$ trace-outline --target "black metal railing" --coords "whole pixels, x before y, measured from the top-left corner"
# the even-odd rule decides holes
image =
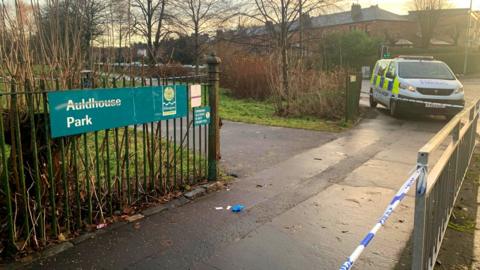
[[[177,192],[206,179],[209,166],[207,158],[209,126],[193,126],[191,111],[185,117],[98,131],[58,138],[51,138],[47,92],[61,91],[59,81],[42,79],[19,82],[4,77],[0,83],[0,159],[0,237],[15,252],[31,248],[41,248],[52,239],[57,239],[61,235],[69,237],[82,229],[113,221],[114,217],[129,207],[144,207],[175,195]],[[85,86],[107,88],[109,92],[122,87],[201,84],[203,104],[208,106],[210,83],[206,75],[163,78],[155,77],[102,76],[91,78],[87,85],[85,81],[77,82],[80,87]],[[68,82],[69,89],[74,83]]]

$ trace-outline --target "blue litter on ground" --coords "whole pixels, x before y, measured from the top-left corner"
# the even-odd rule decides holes
[[[245,207],[244,205],[238,204],[233,206],[232,205],[231,211],[234,212],[241,212]]]

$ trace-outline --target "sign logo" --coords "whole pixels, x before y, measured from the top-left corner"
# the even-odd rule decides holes
[[[171,87],[168,87],[164,88],[163,96],[162,105],[163,116],[175,115],[176,113],[176,95],[175,90]]]
[[[164,97],[166,101],[171,102],[175,97],[175,93],[173,89],[170,87],[166,87],[164,93]]]

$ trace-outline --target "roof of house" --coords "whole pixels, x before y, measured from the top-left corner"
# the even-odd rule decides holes
[[[461,15],[468,14],[470,10],[469,8],[450,8],[448,9],[443,9],[437,10],[435,11],[440,11],[444,14],[455,15]],[[408,12],[411,14],[414,13],[419,13],[430,12],[430,10],[412,10]]]
[[[360,16],[355,19],[352,15],[352,11],[323,15],[311,18],[312,23],[312,27],[316,28],[319,27],[326,27],[340,25],[351,24],[360,22],[377,21],[408,21],[408,17],[396,14],[382,9],[377,6],[379,5],[375,5],[367,8],[362,8]]]
[[[319,28],[343,25],[373,21],[381,21],[414,22],[417,11],[409,11],[409,15],[401,15],[381,9],[378,5],[373,5],[367,8],[358,8],[359,14],[354,14],[353,10],[344,11],[344,12],[322,15],[310,18],[310,25],[307,27],[314,28]],[[265,26],[254,26],[242,30],[248,35],[262,35],[266,34],[267,30]],[[441,11],[449,15],[460,14],[464,14],[470,10],[468,9],[461,8],[459,9],[446,9]],[[290,31],[296,31],[299,27],[298,20],[290,26]],[[474,17],[478,17],[480,20],[480,11],[474,11]],[[273,24],[269,27],[278,28],[278,26]]]
[[[432,45],[443,46],[449,46],[453,45],[453,43],[438,39],[434,38],[433,37],[430,41],[431,46]]]
[[[399,15],[382,9],[377,6],[379,5],[374,5],[367,8],[363,8],[359,9],[360,13],[356,17],[351,10],[343,12],[324,15],[320,15],[315,17],[310,18],[311,25],[308,27],[313,28],[318,28],[342,25],[351,24],[362,22],[375,21],[409,21],[408,16]],[[253,27],[247,30],[247,34],[260,35],[265,34],[266,31],[265,26],[260,26],[256,27]],[[298,21],[292,24],[290,28],[291,31],[296,31],[299,27]]]
[[[395,45],[402,46],[413,45],[414,43],[406,39],[399,39],[396,43],[395,41]]]

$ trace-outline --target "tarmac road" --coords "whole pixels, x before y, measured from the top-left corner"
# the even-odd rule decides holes
[[[464,84],[464,89],[467,102],[468,101],[472,101],[476,99],[480,98],[480,78],[476,79],[468,79],[461,82]]]
[[[384,108],[370,111],[358,126],[340,135],[229,123],[225,124],[222,134],[224,138],[222,155],[226,166],[240,175],[229,190],[209,195],[187,205],[143,219],[138,230],[130,224],[115,229],[78,245],[56,256],[31,265],[31,269],[270,269],[337,269],[379,218],[397,190],[404,182],[416,163],[416,153],[423,144],[447,122],[441,117],[421,117],[417,119],[393,119]],[[356,269],[410,269],[406,249],[413,227],[413,198],[411,193],[397,209],[356,264]],[[214,210],[218,206],[234,205],[238,203],[245,204],[246,210],[238,214],[223,210]],[[468,98],[477,94],[474,81],[468,87]]]

